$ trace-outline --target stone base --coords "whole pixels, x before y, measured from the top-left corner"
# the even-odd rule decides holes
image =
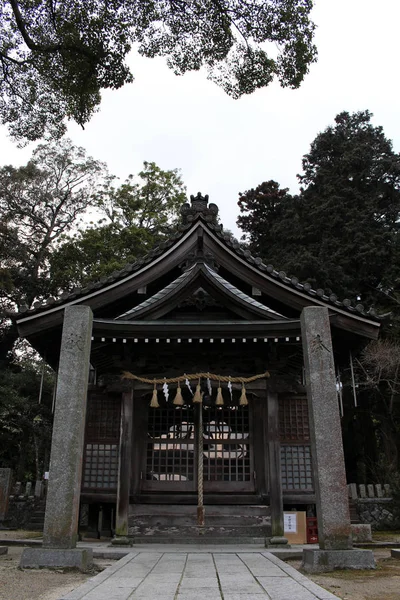
[[[391,552],[391,557],[393,558],[400,559],[400,548],[398,549],[392,549]]]
[[[265,538],[265,547],[268,548],[291,548],[291,547],[288,543],[288,539],[282,536],[274,536],[269,538]]]
[[[342,569],[375,569],[376,567],[373,552],[369,550],[352,549],[348,550],[327,550],[303,549],[303,561],[301,566],[304,571],[308,573],[314,573],[327,572]]]
[[[40,548],[24,548],[20,562],[20,568],[40,568],[44,567],[51,568],[59,568],[61,567],[76,568],[82,571],[87,571],[93,566],[93,553],[92,549],[62,549]]]
[[[8,547],[6,546],[0,546],[0,555],[3,555],[8,553]]]
[[[351,524],[351,531],[353,542],[355,543],[372,542],[372,532],[370,524]]]
[[[111,540],[111,544],[114,546],[132,546],[133,544],[133,540],[125,536],[116,536]]]

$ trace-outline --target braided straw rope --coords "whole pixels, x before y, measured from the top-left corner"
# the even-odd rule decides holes
[[[226,376],[204,372],[189,374],[184,374],[180,376],[169,378],[153,378],[153,379],[141,377],[133,374],[127,371],[124,371],[121,376],[122,379],[136,380],[142,383],[147,383],[152,385],[156,384],[173,383],[177,383],[184,382],[186,379],[190,381],[193,380],[198,380],[202,378],[207,378],[211,380],[220,382],[243,383],[248,383],[259,379],[271,377],[270,374],[267,370],[263,373],[254,375],[250,377],[236,377]]]
[[[198,440],[198,525],[204,525],[204,512],[203,489],[203,429],[202,411],[200,408],[199,415]]]

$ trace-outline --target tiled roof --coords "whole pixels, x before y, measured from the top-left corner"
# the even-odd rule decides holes
[[[152,307],[176,289],[184,284],[186,280],[189,280],[196,268],[197,262],[176,279],[161,290],[135,307],[117,317],[117,319],[130,319],[135,318],[135,314]],[[276,317],[284,318],[283,316],[267,307],[238,289],[223,278],[214,270],[206,264],[202,263],[212,279],[215,279],[228,293],[236,297],[243,302],[263,312],[268,316],[274,315]]]
[[[185,233],[190,230],[194,223],[199,220],[227,247],[242,259],[272,279],[288,287],[327,304],[345,311],[351,314],[358,315],[376,321],[380,320],[372,308],[366,311],[361,302],[353,306],[349,299],[339,300],[335,294],[326,295],[323,289],[313,289],[310,283],[300,283],[296,276],[288,277],[285,272],[276,270],[273,265],[264,263],[260,257],[253,256],[249,250],[243,248],[239,241],[230,234],[223,232],[222,225],[204,218],[200,211],[186,224],[180,226],[178,231],[167,240],[162,242],[148,253],[131,264],[127,264],[124,268],[82,288],[75,288],[70,292],[66,292],[57,298],[49,298],[43,302],[35,302],[32,308],[20,309],[19,313],[11,315],[14,319],[21,318],[43,312],[49,309],[84,297],[92,292],[106,287],[111,284],[119,281],[134,273],[160,256],[181,239]]]

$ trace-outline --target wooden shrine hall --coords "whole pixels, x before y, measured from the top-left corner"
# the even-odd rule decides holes
[[[320,469],[333,469],[336,449],[324,466],[313,441],[317,427],[325,426],[335,432],[342,478],[341,432],[330,423],[329,411],[339,415],[335,384],[336,370],[348,364],[349,352],[378,337],[379,319],[361,305],[354,306],[275,269],[250,253],[218,224],[218,207],[199,194],[182,207],[179,230],[144,257],[103,279],[14,315],[20,336],[26,338],[58,373],[54,426],[45,527],[45,546],[73,547],[76,539],[79,505],[88,510],[88,527],[96,530],[101,509],[103,532],[111,531],[122,537],[191,535],[249,535],[279,538],[283,536],[282,510],[301,509],[312,512],[318,500]],[[329,326],[312,332],[310,308],[327,317]],[[329,380],[325,389],[314,374],[323,367]],[[312,394],[321,409],[311,415]]]

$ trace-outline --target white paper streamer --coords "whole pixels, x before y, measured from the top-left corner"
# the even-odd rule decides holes
[[[207,380],[207,386],[209,395],[212,396],[212,390],[211,381],[208,377]]]
[[[168,402],[169,394],[169,390],[167,382],[164,382],[163,387],[162,387],[166,401],[167,402]]]
[[[194,392],[193,392],[191,387],[190,384],[189,380],[186,377],[185,382],[185,383],[189,390],[192,396],[194,395]]]
[[[230,393],[231,398],[231,402],[233,400],[232,393],[232,383],[229,379],[228,385],[229,386],[227,386]]]

